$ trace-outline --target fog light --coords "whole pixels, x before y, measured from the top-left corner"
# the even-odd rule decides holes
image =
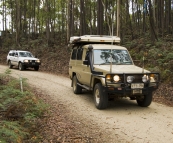
[[[132,76],[127,76],[127,81],[128,83],[132,83],[134,79],[134,77]]]

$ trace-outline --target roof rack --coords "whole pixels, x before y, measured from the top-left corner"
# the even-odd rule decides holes
[[[70,44],[85,43],[102,43],[106,44],[104,43],[110,43],[108,44],[112,43],[114,44],[116,43],[120,43],[120,38],[116,36],[99,35],[84,35],[82,36],[76,36],[70,37]]]

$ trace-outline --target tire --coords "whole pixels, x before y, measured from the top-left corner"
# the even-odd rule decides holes
[[[108,104],[108,94],[103,92],[103,88],[101,83],[97,83],[94,88],[94,94],[93,92],[94,96],[94,99],[95,105],[97,109],[103,109],[107,108]]]
[[[10,70],[13,66],[11,65],[11,61],[8,61],[8,66]]]
[[[77,77],[75,76],[73,76],[72,83],[73,87],[73,91],[75,94],[79,94],[82,93],[82,87],[77,84],[78,80],[77,82]]]
[[[149,93],[143,96],[145,97],[142,99],[138,99],[136,100],[139,106],[143,107],[147,107],[151,104],[152,100],[152,92]]]
[[[130,97],[130,100],[136,100],[136,98],[134,97]]]
[[[39,69],[39,66],[35,66],[34,69],[36,71],[40,70]]]
[[[19,63],[19,69],[20,71],[24,70],[24,65],[21,63]]]

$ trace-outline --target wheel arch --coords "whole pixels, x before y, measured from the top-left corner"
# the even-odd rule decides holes
[[[74,72],[73,71],[71,79],[73,79],[73,77],[77,74]],[[73,87],[73,80],[71,80],[71,87]]]
[[[94,88],[97,83],[101,83],[102,85],[102,83],[100,79],[95,77],[93,80],[93,84],[92,89],[94,92]]]
[[[20,61],[18,61],[18,67],[20,63],[23,63]]]

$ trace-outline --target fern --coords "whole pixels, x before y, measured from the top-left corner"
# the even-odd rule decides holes
[[[35,127],[36,127],[36,119],[37,119],[42,116],[48,106],[38,99],[29,91],[30,87],[26,84],[26,79],[23,79],[24,87],[25,88],[24,92],[20,92],[20,81],[17,79],[11,78],[9,74],[10,74],[10,71],[6,71],[6,73],[4,74],[0,74],[0,85],[0,110],[2,114],[1,113],[0,120],[0,143],[13,142],[19,143],[23,142],[23,139],[26,139],[26,136],[29,136],[29,131],[33,130],[31,129]]]
[[[0,139],[1,139],[8,142],[14,142],[18,143],[22,141],[25,137],[25,136],[29,135],[25,130],[18,122],[3,121],[1,122],[0,123]]]

